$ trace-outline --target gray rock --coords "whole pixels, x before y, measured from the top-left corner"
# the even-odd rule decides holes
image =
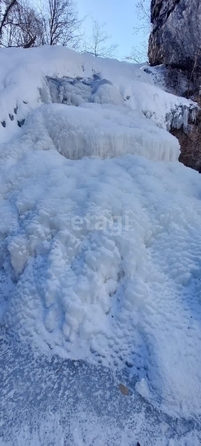
[[[201,70],[201,0],[151,0],[151,19],[153,26],[149,41],[149,60],[151,65],[155,65],[164,64],[173,67],[191,71],[199,66]]]

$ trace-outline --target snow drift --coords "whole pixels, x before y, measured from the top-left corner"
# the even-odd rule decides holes
[[[0,55],[1,71],[1,119],[6,125],[1,127],[2,142],[0,146],[0,207],[1,211],[0,230],[2,322],[13,335],[41,351],[96,363],[100,362],[108,367],[130,368],[136,379],[136,388],[139,393],[166,412],[189,417],[200,414],[201,349],[200,260],[201,191],[199,174],[178,163],[179,148],[177,140],[165,130],[167,113],[175,105],[187,100],[174,97],[152,85],[150,78],[140,67],[114,61],[95,59],[88,55],[80,55],[62,48],[45,48],[30,50],[2,50]],[[66,85],[59,102],[57,93],[49,84],[46,76],[65,76],[76,78],[76,93]],[[79,82],[83,74],[89,79],[95,74],[107,80],[92,92],[91,79],[86,89]]]

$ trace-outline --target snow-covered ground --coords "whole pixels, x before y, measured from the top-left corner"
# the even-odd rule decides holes
[[[185,107],[189,108],[189,101],[183,98],[179,98],[162,90],[155,85],[155,77],[146,65],[138,65],[106,59],[95,58],[89,54],[79,54],[62,47],[47,47],[26,50],[22,49],[1,49],[0,60],[1,64],[0,77],[0,123],[1,121],[0,132],[1,141],[7,140],[19,131],[17,123],[21,124],[33,108],[37,108],[41,102],[47,103],[52,102],[51,92],[55,100],[55,89],[52,84],[50,89],[48,83],[48,78],[63,78],[74,80],[74,85],[70,85],[71,101],[75,106],[87,101],[98,103],[111,103],[117,105],[125,104],[131,109],[143,114],[164,128],[168,127],[172,111],[178,108],[177,118],[177,125],[181,125],[183,121],[186,122],[186,114]],[[58,103],[63,99],[65,84],[58,88],[59,94]],[[92,85],[92,96],[89,100],[89,90],[90,80]],[[79,88],[77,83],[80,79]],[[101,82],[97,82],[100,78]]]
[[[157,425],[154,445],[179,446],[187,443],[198,446],[201,393],[201,308],[200,304],[201,200],[200,174],[178,163],[179,149],[178,141],[166,131],[172,118],[178,126],[187,124],[188,109],[195,107],[189,101],[174,96],[157,87],[147,67],[103,59],[96,59],[87,54],[77,54],[64,48],[43,48],[27,50],[1,50],[0,57],[0,139],[0,258],[1,262],[0,291],[0,320],[6,352],[3,361],[5,365],[3,399],[6,415],[3,421],[4,445],[15,444],[18,435],[20,445],[34,444],[83,445],[133,445],[141,439],[143,446],[153,440],[152,423]],[[96,408],[101,414],[101,418],[89,411],[86,421],[81,414],[73,421],[62,405],[62,415],[55,414],[55,439],[44,437],[46,428],[30,436],[20,422],[20,435],[17,415],[8,424],[8,416],[15,410],[13,404],[21,399],[16,382],[16,367],[27,348],[30,349],[24,373],[20,364],[17,374],[22,387],[30,380],[37,387],[36,373],[40,382],[43,401],[47,398],[48,386],[44,381],[44,370],[51,369],[50,380],[68,396],[70,408],[77,404],[76,386],[79,374],[74,370],[73,392],[55,379],[54,360],[59,361],[59,371],[65,365],[70,371],[75,360],[81,369],[83,363],[87,368],[87,383],[91,373],[103,398]],[[96,435],[91,432],[85,441],[79,431],[79,423],[84,423],[85,430],[87,421],[98,426]],[[116,394],[117,375],[125,381],[131,395]],[[67,438],[60,421],[65,415],[75,428]],[[121,406],[115,417],[123,417],[124,422],[114,425],[111,416],[115,400]],[[134,414],[129,420],[118,398],[128,398],[129,411]],[[101,410],[111,399],[111,407],[105,420]],[[108,391],[104,393],[102,379],[104,374]],[[82,404],[88,405],[87,396],[82,396]],[[47,403],[45,417],[50,416]],[[146,410],[149,414],[147,423],[144,414]],[[100,434],[105,429],[108,433],[105,437]],[[15,357],[16,348],[21,353]],[[23,391],[23,402],[27,394]]]

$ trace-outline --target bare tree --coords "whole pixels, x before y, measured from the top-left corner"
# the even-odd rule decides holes
[[[85,46],[86,50],[87,51],[92,54],[96,57],[114,57],[115,53],[116,50],[118,46],[113,44],[108,44],[108,40],[109,41],[111,37],[109,36],[105,30],[105,24],[100,24],[96,21],[94,19],[93,24],[93,26],[92,35],[89,41],[90,42],[87,42]]]
[[[134,34],[138,39],[139,40],[139,34],[141,37],[141,43],[132,47],[131,54],[127,57],[125,58],[131,60],[137,63],[141,63],[146,61],[147,59],[148,47],[148,39],[150,31],[150,27],[151,19],[150,17],[151,13],[150,4],[150,0],[139,0],[136,5],[136,15],[138,19],[138,25],[135,25],[133,29],[134,33]]]
[[[0,0],[0,46],[14,46],[27,48],[31,46],[35,46],[43,44],[57,45],[58,44],[69,46],[74,49],[78,44],[81,38],[80,27],[83,21],[78,19],[78,17],[75,5],[75,0],[42,0],[41,8],[37,8],[37,3],[33,0],[31,5],[25,0]]]
[[[147,30],[150,30],[151,14],[151,9],[150,0],[139,0],[136,5],[136,9],[138,18],[140,24],[139,25],[134,27],[134,30],[144,30],[147,34]]]
[[[3,33],[5,29],[8,24],[10,17],[12,11],[17,2],[17,0],[13,0],[6,2],[4,0],[0,0],[0,42],[1,44],[2,40]]]
[[[82,23],[78,18],[76,7],[74,0],[45,0],[45,3],[47,3],[47,7],[42,8],[44,12],[42,14],[43,18],[44,38],[44,43],[51,45],[55,45],[59,44],[65,46],[69,46],[74,49],[78,44],[79,40],[81,37],[80,31],[80,27]]]
[[[129,60],[139,64],[147,61],[147,52],[148,50],[147,45],[147,41],[145,41],[143,40],[138,46],[134,46],[132,47],[130,55],[125,57],[126,60]]]
[[[25,3],[20,2],[16,2],[14,7],[12,8],[9,19],[5,28],[3,38],[3,42],[4,46],[12,46],[28,48],[35,45],[39,45],[43,43],[43,23],[41,18],[33,8],[29,6]]]
[[[34,9],[29,6],[25,2],[16,0],[6,1],[0,0],[0,7],[1,5],[0,14],[0,45],[6,47],[12,46],[28,48],[32,46],[42,44],[42,20]]]

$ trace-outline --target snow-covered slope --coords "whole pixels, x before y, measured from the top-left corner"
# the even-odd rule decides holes
[[[136,390],[146,399],[168,413],[189,417],[200,415],[201,386],[201,351],[200,262],[201,190],[199,174],[178,163],[179,148],[177,140],[165,130],[167,114],[180,104],[189,105],[187,101],[164,92],[151,83],[150,77],[141,67],[115,61],[95,59],[88,55],[80,55],[65,49],[45,47],[31,50],[1,50],[0,57],[1,74],[0,109],[2,123],[0,153],[0,228],[2,323],[17,338],[42,352],[51,353],[74,359],[80,359],[118,369],[130,368],[136,381]]]
[[[172,110],[178,109],[177,120],[179,125],[187,119],[182,107],[189,109],[190,102],[183,98],[179,98],[159,89],[154,83],[154,78],[147,66],[137,65],[106,59],[95,58],[89,54],[79,54],[62,47],[44,47],[31,49],[27,51],[23,49],[1,49],[0,60],[1,64],[0,77],[0,123],[0,130],[1,140],[8,140],[18,129],[17,122],[20,126],[30,111],[42,102],[51,102],[52,100],[48,78],[60,78],[64,76],[75,81],[81,80],[79,91],[75,84],[70,88],[73,95],[72,101],[76,106],[79,95],[79,104],[86,101],[86,97],[83,97],[83,83],[87,87],[89,80],[96,81],[93,86],[92,102],[113,103],[120,105],[125,104],[131,109],[143,113],[146,117],[150,118],[161,127],[166,128],[171,120]],[[65,85],[59,90],[60,98],[54,98],[56,102],[60,102]],[[107,84],[97,83],[97,79],[107,80]],[[194,103],[190,107],[195,108]]]

